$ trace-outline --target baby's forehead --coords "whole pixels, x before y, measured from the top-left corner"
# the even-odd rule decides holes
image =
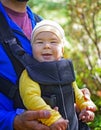
[[[42,20],[41,22],[37,23],[37,24],[34,29],[32,33],[32,41],[33,41],[37,34],[41,32],[44,32],[45,31],[54,33],[58,38],[59,36],[59,39],[64,39],[65,36],[63,28],[57,23],[53,21],[49,20]]]
[[[33,42],[37,40],[46,41],[55,41],[53,42],[57,41],[58,43],[63,41],[62,40],[62,39],[56,35],[57,34],[49,31],[44,31],[39,33],[34,37]]]
[[[35,37],[40,35],[44,35],[42,36],[45,37],[48,35],[50,35],[50,37],[55,36],[60,39],[61,39],[60,35],[54,30],[55,31],[49,31],[51,30],[47,31],[49,30],[45,31],[41,31],[38,33],[36,33],[38,34],[33,37]]]

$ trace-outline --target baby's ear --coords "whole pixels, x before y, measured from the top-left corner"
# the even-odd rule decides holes
[[[64,55],[64,45],[62,48],[62,52]]]

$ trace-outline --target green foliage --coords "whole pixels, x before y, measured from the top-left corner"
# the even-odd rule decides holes
[[[101,116],[97,114],[97,115],[92,123],[89,123],[89,125],[91,129],[92,130],[101,130]],[[100,114],[101,114],[101,113],[100,112]]]
[[[39,14],[40,14],[45,18],[51,18],[52,20],[52,16],[55,16],[57,19],[57,15],[56,17],[55,13],[58,14],[56,13],[58,10],[59,14],[62,10],[62,13],[65,7],[65,0],[61,0],[57,1],[58,0],[54,1],[56,0],[37,0],[39,1],[35,0],[34,1],[30,0],[29,2],[30,7],[31,5],[32,10],[33,10]],[[63,10],[60,9],[61,7],[62,9]]]

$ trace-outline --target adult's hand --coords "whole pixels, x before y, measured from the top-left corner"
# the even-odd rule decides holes
[[[46,126],[42,124],[38,121],[38,119],[43,118],[49,118],[51,116],[49,111],[26,111],[20,115],[18,115],[15,117],[14,124],[14,130],[49,130],[49,127]]]

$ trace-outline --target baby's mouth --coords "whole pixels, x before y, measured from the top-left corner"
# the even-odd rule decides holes
[[[45,54],[41,54],[44,56],[51,56],[52,54],[47,53]]]
[[[42,57],[46,60],[50,60],[50,59],[52,55],[53,54],[46,53],[41,55],[44,56]]]

